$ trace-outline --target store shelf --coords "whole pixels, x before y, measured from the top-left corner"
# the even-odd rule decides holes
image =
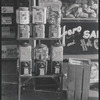
[[[45,75],[33,76],[21,75],[20,76],[20,77],[27,78],[48,78],[59,77],[63,75],[59,74],[56,74],[58,75],[54,74],[52,75]]]
[[[17,60],[19,58],[1,58],[1,60],[9,61],[12,60]]]
[[[31,40],[60,40],[62,38],[17,38],[18,41]]]
[[[98,18],[62,18],[62,23],[71,22],[98,22]]]

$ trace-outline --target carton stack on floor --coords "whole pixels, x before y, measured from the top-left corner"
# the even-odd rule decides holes
[[[67,87],[67,99],[70,100],[88,100],[89,92],[89,88],[90,74],[90,67],[91,65],[89,60],[80,59],[76,59],[70,58],[69,61],[68,68],[68,72]]]

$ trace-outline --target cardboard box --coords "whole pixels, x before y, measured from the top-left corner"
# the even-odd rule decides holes
[[[1,16],[2,20],[1,21],[2,24],[12,24],[12,17],[10,16]]]
[[[9,6],[9,7],[6,6],[2,6],[1,9],[1,13],[14,13],[14,7]]]
[[[3,45],[2,48],[2,58],[17,58],[18,56],[17,49],[17,45]]]

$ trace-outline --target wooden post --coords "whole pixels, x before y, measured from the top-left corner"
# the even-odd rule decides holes
[[[83,83],[82,96],[82,100],[88,100],[89,92],[90,82],[89,84],[90,80],[90,65],[84,65],[84,69],[83,78]]]
[[[82,87],[82,83],[83,71],[83,66],[81,65],[77,65],[76,68],[76,72],[75,85],[75,100],[81,100]]]

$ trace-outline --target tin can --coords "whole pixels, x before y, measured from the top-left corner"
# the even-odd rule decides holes
[[[18,38],[30,38],[30,29],[29,25],[18,25]]]
[[[30,17],[28,7],[19,7],[16,11],[16,23],[19,24],[29,24]]]
[[[41,24],[36,24],[38,25],[33,25],[33,36],[36,38],[45,38],[45,25]]]
[[[60,38],[61,36],[61,29],[60,25],[49,25],[49,38]]]
[[[32,10],[32,23],[35,24],[46,24],[46,7],[33,7]]]
[[[51,60],[54,61],[63,61],[63,46],[61,44],[57,43],[56,44],[51,46]]]
[[[31,56],[31,45],[30,45],[26,43],[24,43],[24,44],[19,46],[19,51],[20,57],[20,61],[28,61],[32,59]]]
[[[38,45],[37,45],[35,49],[35,59],[39,60],[43,60],[44,61],[48,59],[48,47],[46,45],[42,44]]]

